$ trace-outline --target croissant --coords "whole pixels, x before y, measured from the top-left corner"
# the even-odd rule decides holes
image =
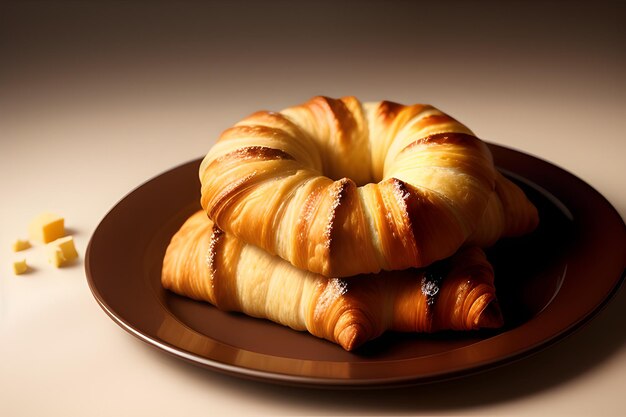
[[[306,330],[316,336],[337,343],[347,350],[352,350],[388,330],[407,332],[432,332],[445,329],[462,330],[499,327],[503,324],[493,285],[493,271],[482,250],[475,246],[462,249],[452,257],[425,270],[396,271],[353,278],[329,278],[296,268],[278,257],[273,256],[222,231],[209,220],[204,212],[200,211],[192,215],[173,237],[166,251],[162,269],[162,283],[164,287],[181,295],[211,303],[222,310],[242,312],[253,317],[265,318],[297,330]]]
[[[430,105],[406,106],[390,102],[362,103],[352,96],[339,99],[317,97],[302,105],[291,107],[279,112],[258,111],[225,131],[203,160],[199,173],[202,186],[201,204],[209,218],[222,230],[273,255],[277,255],[299,268],[331,277],[341,277],[426,266],[452,255],[464,244],[489,245],[507,233],[520,234],[532,229],[537,222],[536,210],[520,190],[497,173],[488,147],[465,126]],[[513,225],[504,213],[514,209],[518,215]],[[504,190],[496,192],[496,183]]]

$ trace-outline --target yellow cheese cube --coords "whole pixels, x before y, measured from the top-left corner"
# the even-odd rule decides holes
[[[20,259],[22,260],[17,260],[13,262],[13,268],[14,274],[19,275],[25,273],[28,269],[25,259]]]
[[[44,243],[48,243],[65,235],[64,222],[63,218],[54,214],[45,212],[36,217],[29,225],[29,234],[31,239]]]
[[[31,246],[28,240],[24,240],[18,239],[12,244],[12,248],[14,252],[16,252],[24,250],[30,248]]]
[[[62,266],[65,262],[65,258],[62,251],[59,247],[49,247],[51,248],[47,248],[47,251],[48,261],[52,264],[58,268],[58,267]]]
[[[48,261],[57,267],[63,266],[68,264],[75,259],[78,258],[78,254],[76,250],[72,236],[66,236],[49,243],[46,246]]]

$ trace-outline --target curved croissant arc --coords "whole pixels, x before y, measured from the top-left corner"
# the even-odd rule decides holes
[[[291,107],[279,112],[257,112],[225,131],[203,160],[199,173],[202,186],[202,207],[219,228],[284,259],[297,267],[328,276],[344,276],[425,266],[451,255],[465,243],[482,245],[497,240],[505,231],[502,221],[489,218],[502,212],[501,202],[493,195],[498,177],[488,147],[466,127],[430,105],[405,106],[390,102],[362,103],[352,96],[339,99],[317,97],[302,105]],[[522,209],[530,213],[534,209],[519,190]]]
[[[365,276],[356,279],[329,278],[296,268],[278,257],[270,255],[221,231],[200,211],[191,216],[173,237],[167,249],[162,270],[162,283],[164,287],[182,295],[211,303],[222,310],[242,312],[253,317],[265,318],[297,330],[306,330],[316,336],[337,343],[347,350],[351,350],[389,330],[408,332],[430,332],[447,329],[462,330],[500,327],[502,322],[493,284],[493,270],[480,249],[476,247],[465,248],[448,260],[447,266],[438,269],[397,271]]]

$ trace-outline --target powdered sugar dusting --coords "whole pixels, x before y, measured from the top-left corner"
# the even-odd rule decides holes
[[[222,230],[215,226],[214,225],[210,238],[209,246],[207,251],[205,260],[207,266],[209,270],[209,274],[211,281],[211,287],[214,288],[214,281],[217,269],[216,266],[217,246],[224,234]]]
[[[347,186],[350,182],[348,178],[344,178],[333,183],[333,187],[330,191],[332,201],[327,220],[323,233],[325,247],[329,248],[332,242],[332,234],[336,217],[337,210],[341,205],[346,193]]]
[[[348,292],[348,285],[345,280],[338,278],[332,278],[328,280],[325,288],[318,299],[315,307],[314,316],[316,320],[319,320],[331,305],[339,298]]]

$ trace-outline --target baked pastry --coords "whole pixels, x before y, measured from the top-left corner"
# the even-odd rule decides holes
[[[224,132],[202,162],[199,173],[202,186],[201,204],[210,219],[222,230],[247,243],[255,245],[286,260],[296,267],[331,277],[340,277],[425,266],[450,256],[465,244],[490,244],[509,232],[516,234],[528,231],[537,223],[536,211],[520,190],[497,173],[488,147],[465,126],[430,105],[405,106],[390,102],[362,103],[352,96],[339,99],[316,97],[305,104],[288,108],[280,112],[257,112]],[[497,182],[516,205],[508,206],[495,191]],[[505,210],[515,210],[517,225],[511,225]]]
[[[337,343],[347,350],[351,350],[389,330],[408,332],[432,332],[445,329],[462,330],[500,327],[502,322],[493,284],[493,270],[480,249],[474,246],[464,248],[449,259],[424,270],[411,269],[363,276],[356,278],[330,278],[298,269],[281,259],[223,232],[210,221],[204,212],[200,211],[190,217],[173,237],[167,249],[162,268],[162,283],[164,287],[181,295],[209,302],[222,310],[242,312],[253,317],[265,318],[297,330],[306,330],[316,336]]]
[[[512,237],[521,236],[529,233],[537,227],[539,220],[537,209],[528,199],[524,192],[516,185],[497,171],[495,181],[495,192],[491,194],[489,201],[477,228],[465,243],[486,247],[492,246],[502,237]]]

